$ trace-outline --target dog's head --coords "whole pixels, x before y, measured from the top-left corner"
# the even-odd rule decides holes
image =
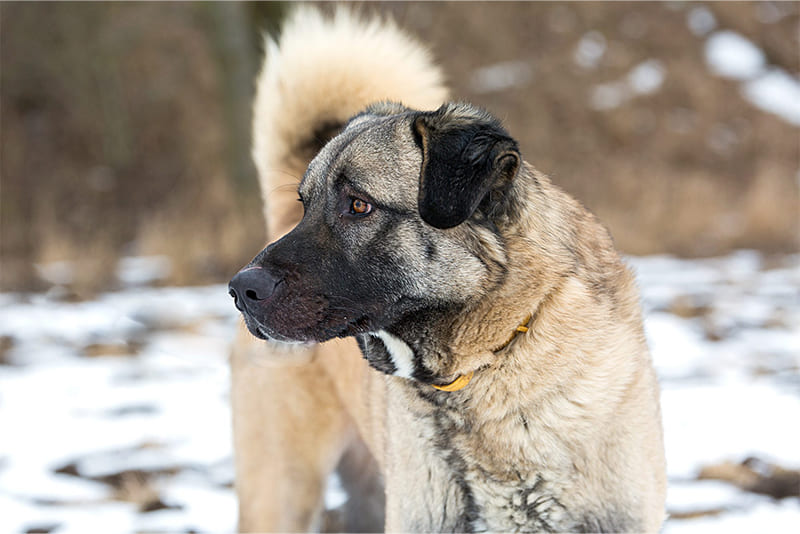
[[[253,335],[284,341],[313,342],[356,335],[371,364],[387,372],[397,372],[398,362],[379,355],[392,342],[409,347],[412,355],[423,345],[437,350],[447,342],[439,338],[447,331],[447,320],[502,281],[506,259],[502,227],[514,208],[509,190],[522,162],[516,144],[495,118],[467,104],[448,104],[433,112],[414,111],[397,104],[380,103],[353,117],[340,134],[331,140],[311,162],[298,190],[305,213],[300,223],[284,237],[264,249],[230,282],[230,290]],[[407,374],[428,379],[437,372],[414,366]],[[429,335],[436,324],[436,336]]]

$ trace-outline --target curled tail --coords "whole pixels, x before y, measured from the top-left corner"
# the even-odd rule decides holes
[[[423,46],[402,31],[392,22],[377,18],[363,19],[345,7],[338,7],[330,17],[313,8],[303,7],[294,10],[285,23],[278,43],[267,38],[265,60],[257,81],[253,125],[253,156],[258,170],[270,241],[282,235],[299,221],[302,211],[295,197],[296,187],[308,163],[326,141],[335,135],[348,119],[371,103],[382,100],[397,101],[416,109],[435,109],[445,101],[447,93],[441,72]]]

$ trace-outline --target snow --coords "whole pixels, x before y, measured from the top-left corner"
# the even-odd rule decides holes
[[[800,397],[796,391],[783,390],[766,381],[754,379],[753,383],[722,380],[711,384],[683,385],[664,384],[662,392],[662,411],[665,433],[665,445],[668,452],[668,472],[670,477],[681,479],[698,475],[698,466],[712,464],[726,458],[743,459],[752,456],[764,457],[785,467],[800,468],[800,455],[797,450],[800,443],[800,425],[791,423],[800,421]]]
[[[689,483],[683,482],[675,482],[671,484],[668,495],[667,508],[677,513],[687,513],[724,508],[733,504],[739,504],[754,497],[726,483],[713,480],[700,480]]]
[[[132,287],[78,303],[59,302],[46,295],[0,294],[0,336],[12,336],[13,346],[0,361],[0,409],[0,532],[23,532],[31,528],[55,528],[54,532],[234,531],[236,515],[228,390],[227,350],[239,319],[224,285],[188,288]],[[800,352],[800,256],[766,258],[754,251],[741,251],[724,257],[689,261],[662,255],[628,259],[640,283],[646,331],[661,384],[669,485],[667,507],[676,516],[666,522],[665,533],[786,531],[800,523],[800,498],[777,500],[740,490],[724,482],[696,479],[703,466],[755,457],[787,468],[800,469]],[[102,480],[129,473],[134,486],[138,479],[166,508],[142,513],[137,502]],[[348,498],[334,477],[326,490],[327,505],[336,507]],[[90,357],[86,346],[98,345]]]
[[[144,286],[166,279],[172,271],[172,262],[167,256],[131,256],[122,258],[118,264],[115,275],[118,281],[125,287]],[[55,285],[68,285],[74,280],[74,264],[68,261],[54,261],[48,263],[36,264],[35,269],[43,280]]]
[[[474,71],[471,76],[470,83],[471,89],[477,93],[488,93],[501,91],[515,87],[521,87],[527,85],[533,77],[532,67],[526,62],[521,60],[513,60],[494,64],[480,68]]]
[[[38,275],[45,281],[57,285],[63,285],[71,283],[74,277],[74,264],[67,261],[56,261],[47,263],[34,265]]]
[[[706,6],[698,6],[691,9],[687,15],[687,24],[692,32],[693,33],[698,36],[704,36],[715,28],[717,24],[716,19],[711,11]]]
[[[772,68],[767,72],[755,79],[746,82],[743,86],[742,91],[747,100],[760,109],[778,115],[788,122],[800,127],[800,81],[779,68]]]
[[[142,286],[166,279],[170,274],[172,270],[171,260],[165,256],[138,256],[122,258],[119,263],[116,274],[117,278],[127,287],[136,286]]]
[[[720,76],[740,80],[751,79],[760,74],[766,66],[766,60],[763,51],[743,36],[733,31],[726,30],[713,33],[705,43],[705,53],[706,59],[712,71]]]
[[[573,57],[576,64],[586,69],[595,69],[605,54],[607,46],[606,40],[602,33],[595,31],[590,31],[581,37],[575,49]]]
[[[229,532],[235,528],[235,503],[229,485],[232,480],[231,441],[226,354],[237,319],[224,285],[198,288],[134,289],[103,295],[95,301],[76,303],[53,302],[42,296],[3,295],[0,311],[0,335],[12,336],[15,342],[7,358],[12,365],[0,367],[0,497],[14,503],[14,510],[32,509],[31,513],[0,514],[0,531],[23,531],[28,527],[50,523],[63,525],[58,531],[105,531],[112,526],[120,532],[167,528],[175,523],[158,524],[156,518],[181,514],[179,523],[187,520],[195,526]],[[179,478],[159,480],[158,487],[163,500],[178,491],[183,508],[139,514],[133,504],[109,501],[112,492],[108,486],[90,479],[129,470],[201,470],[204,481],[194,493],[181,487]],[[81,355],[86,344],[132,340],[143,345],[138,354],[89,357]],[[53,472],[70,464],[76,465],[81,478]]]
[[[698,37],[704,38],[703,50],[707,66],[712,74],[738,82],[743,98],[753,106],[765,112],[770,113],[795,126],[800,126],[800,81],[796,73],[790,73],[780,67],[768,64],[765,52],[746,37],[734,31],[723,29],[716,31],[717,21],[710,9],[704,6],[694,6],[687,12],[686,21],[691,32]],[[593,109],[603,111],[616,109],[637,96],[650,94],[659,90],[665,81],[667,70],[663,62],[656,58],[650,58],[634,66],[625,78],[605,82],[594,86],[590,91],[589,104]],[[574,51],[574,59],[577,64],[587,69],[595,69],[606,52],[607,44],[602,34],[593,30],[582,37]],[[718,127],[709,138],[708,143],[712,149],[723,154],[729,153],[738,141],[732,130]],[[766,2],[757,6],[758,15],[764,24],[776,22],[791,12],[790,4],[775,4]],[[691,127],[683,115],[674,117],[673,126],[676,131],[688,131]]]
[[[593,109],[600,110],[610,110],[618,107],[628,100],[629,96],[629,92],[627,86],[624,82],[613,82],[596,85],[593,89],[590,98],[590,104]]]
[[[634,67],[628,75],[628,82],[631,88],[635,93],[642,94],[652,93],[658,90],[663,83],[666,74],[666,70],[661,61],[651,59],[641,63]]]
[[[634,66],[624,78],[611,82],[596,85],[593,89],[590,98],[590,106],[598,110],[610,110],[618,107],[627,101],[637,96],[651,94],[657,91],[662,85],[666,76],[666,69],[661,61],[654,59],[649,59]]]
[[[764,532],[773,533],[795,531],[800,522],[800,502],[796,499],[787,499],[782,502],[774,502],[766,500],[761,500],[756,504],[745,509],[732,510],[715,517],[702,517],[692,520],[667,522],[663,530],[663,534],[720,534]]]
[[[776,66],[767,64],[765,53],[748,39],[733,31],[725,30],[713,34],[705,41],[705,55],[708,66],[715,74],[741,82],[741,93],[748,102],[763,111],[774,114],[793,125],[800,126],[800,81],[797,77]],[[761,11],[769,16],[778,16],[780,12],[779,8],[772,6]],[[689,24],[692,29],[692,19],[690,14]]]
[[[764,111],[775,114],[791,124],[800,126],[800,80],[775,66],[768,66],[763,51],[750,41],[739,34],[731,31],[720,31],[709,37],[705,44],[706,59],[712,71],[716,74],[742,82],[741,90],[744,97],[754,106]]]
[[[796,5],[792,2],[781,2],[768,1],[764,2],[758,2],[756,8],[756,15],[759,21],[765,24],[773,24],[778,22],[784,18],[791,15],[796,12]]]
[[[657,372],[661,378],[683,378],[696,374],[701,370],[696,368],[697,363],[703,363],[703,357],[705,353],[702,333],[694,323],[686,325],[687,321],[668,313],[653,313],[649,317],[645,327],[646,334],[651,344],[652,355]]]

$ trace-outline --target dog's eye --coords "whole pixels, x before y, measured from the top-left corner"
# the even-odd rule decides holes
[[[357,198],[352,198],[350,206],[350,215],[364,216],[368,214],[372,211],[372,205],[365,201],[361,199]]]

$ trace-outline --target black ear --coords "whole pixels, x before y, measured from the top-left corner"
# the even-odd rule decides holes
[[[516,174],[520,160],[518,145],[493,117],[482,111],[467,105],[446,105],[434,112],[422,112],[413,120],[413,131],[423,154],[419,183],[418,209],[424,222],[441,229],[451,228],[463,222],[473,214],[489,191],[507,186]]]

